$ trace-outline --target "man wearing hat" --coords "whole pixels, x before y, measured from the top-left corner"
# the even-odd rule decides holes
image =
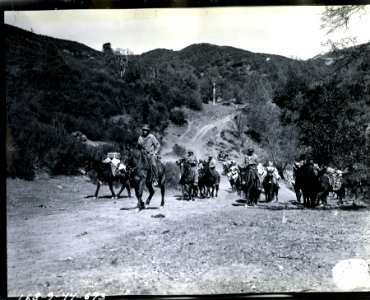
[[[159,142],[156,137],[152,134],[150,132],[150,128],[148,124],[146,124],[142,126],[142,134],[138,139],[138,145],[149,155],[152,171],[152,175],[153,185],[158,186],[158,177],[157,160],[157,156],[161,146]]]
[[[188,150],[188,155],[186,159],[186,161],[190,164],[191,168],[194,172],[195,176],[194,180],[194,184],[197,185],[198,183],[198,176],[199,178],[198,170],[197,165],[198,167],[198,161],[192,150]]]
[[[262,190],[262,186],[260,180],[257,169],[257,166],[259,162],[259,160],[258,156],[254,153],[254,149],[251,148],[247,150],[247,154],[245,157],[245,166],[250,168],[252,172],[253,172],[258,184],[258,188],[261,190]]]

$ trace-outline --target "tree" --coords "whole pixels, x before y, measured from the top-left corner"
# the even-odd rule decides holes
[[[365,5],[344,5],[340,6],[327,6],[321,17],[321,29],[326,31],[327,36],[333,35],[340,30],[344,29],[346,31],[349,29],[351,20],[355,18],[360,18],[369,12],[368,11]],[[337,59],[337,63],[340,67],[347,66],[355,59],[362,57],[365,59],[370,55],[370,49],[366,44],[352,49],[357,43],[357,38],[354,36],[348,36],[337,40],[333,40],[329,38],[323,45],[329,47],[332,53]]]
[[[366,5],[343,5],[341,6],[334,6],[336,7],[327,6],[321,17],[321,28],[326,30],[327,34],[331,34],[340,29],[344,27],[348,30],[350,21],[354,16],[362,15],[366,13]]]
[[[112,48],[110,43],[103,44],[104,61],[112,71],[113,70],[121,79],[124,75],[129,62],[129,58],[133,55],[132,51],[128,49],[118,48],[114,50]]]

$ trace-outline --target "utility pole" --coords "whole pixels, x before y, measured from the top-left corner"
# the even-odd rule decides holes
[[[215,86],[216,82],[214,80],[213,82],[213,105],[217,104],[216,103],[216,90]]]

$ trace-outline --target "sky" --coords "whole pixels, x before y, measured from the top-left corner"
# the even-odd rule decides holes
[[[180,50],[194,43],[208,43],[223,46],[230,46],[258,53],[278,54],[287,57],[301,59],[307,59],[329,51],[321,44],[330,38],[335,39],[348,36],[355,36],[359,44],[369,42],[370,38],[369,30],[370,26],[370,5],[366,8],[368,13],[361,17],[352,19],[349,29],[338,32],[335,37],[326,35],[324,30],[320,30],[320,18],[325,6],[262,6],[258,7],[230,7],[194,8],[136,9],[112,10],[105,9],[30,11],[6,11],[4,17],[5,23],[19,27],[40,34],[79,42],[102,52],[102,45],[109,41],[113,49],[122,48],[131,50],[135,54],[139,54],[158,48]]]

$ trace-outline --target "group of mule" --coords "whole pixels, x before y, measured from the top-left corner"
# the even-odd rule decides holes
[[[125,158],[123,162],[125,165],[125,171],[114,173],[110,164],[105,163],[98,159],[88,159],[85,167],[86,171],[94,170],[97,186],[94,196],[97,197],[101,184],[108,184],[110,190],[114,198],[119,197],[126,188],[128,192],[128,197],[131,197],[131,187],[134,189],[137,202],[136,210],[141,210],[145,208],[149,205],[154,193],[152,173],[152,167],[148,155],[140,149],[135,148],[129,150],[129,154]],[[193,168],[186,159],[183,158],[177,161],[181,171],[181,177],[179,183],[182,188],[182,198],[194,201],[195,197],[217,197],[220,183],[220,174],[214,169],[210,168],[209,162],[205,160],[200,162],[201,168]],[[319,170],[312,164],[307,163],[294,170],[294,188],[299,204],[303,198],[303,205],[307,207],[316,207],[321,202],[326,205],[328,194],[333,191],[329,176],[326,174],[325,169]],[[242,196],[246,201],[246,205],[256,205],[262,192],[258,181],[253,170],[247,166],[237,166],[237,176],[231,176],[229,180],[232,190]],[[263,180],[262,185],[267,202],[274,200],[278,201],[278,194],[279,188],[273,174],[268,171]],[[161,198],[160,207],[162,208],[165,203],[165,170],[162,163],[158,158],[157,162],[158,178],[158,186],[161,192]],[[345,187],[343,183],[340,188],[336,192],[341,203],[344,196]],[[113,187],[114,182],[119,182],[122,187],[116,196]],[[144,187],[148,188],[149,194],[145,202],[142,200]],[[198,184],[195,184],[195,172],[198,172]]]
[[[315,164],[307,162],[293,169],[295,179],[293,185],[297,200],[300,204],[303,199],[303,205],[307,207],[316,207],[321,203],[322,205],[326,205],[328,196],[332,193],[338,200],[338,204],[343,204],[343,200],[345,196],[353,200],[353,204],[356,199],[361,197],[361,195],[365,194],[368,187],[368,184],[366,176],[360,172],[352,171],[341,172],[340,178],[335,179],[327,170],[329,169],[324,166],[320,168]]]
[[[176,162],[179,166],[181,171],[180,180],[179,182],[181,186],[182,190],[182,199],[185,200],[186,196],[190,200],[195,200],[195,197],[206,197],[204,198],[213,197],[217,197],[219,188],[220,180],[220,176],[218,172],[210,167],[210,162],[206,160],[201,160],[198,165],[202,167],[194,169],[186,158],[182,158]],[[196,182],[196,173],[194,172],[198,172],[198,182]]]
[[[237,191],[237,194],[245,198],[246,202],[246,205],[256,205],[260,198],[262,191],[261,189],[262,187],[265,194],[265,201],[270,202],[274,200],[278,201],[279,186],[276,179],[274,177],[274,173],[266,170],[265,174],[261,179],[256,177],[254,172],[250,166],[241,165],[237,166],[230,165],[224,164],[224,174],[229,178],[229,182],[233,192]],[[262,181],[262,185],[258,182]]]
[[[182,188],[182,199],[186,199],[194,201],[195,197],[217,197],[220,180],[220,175],[216,170],[212,170],[209,165],[209,161],[205,160],[201,160],[195,168],[191,166],[189,160],[188,162],[184,157],[176,162],[180,166],[181,172],[180,184]],[[261,192],[259,180],[255,175],[255,172],[248,166],[237,166],[236,176],[230,176],[229,181],[233,192],[237,192],[240,196],[244,197],[246,201],[246,205],[256,205],[260,197]],[[274,178],[274,174],[270,172],[266,172],[263,180],[262,185],[266,198],[266,202],[270,202],[274,199],[278,200],[278,192],[279,186]],[[195,184],[195,172],[198,172],[198,184]],[[228,170],[224,170],[224,174],[226,175]]]

